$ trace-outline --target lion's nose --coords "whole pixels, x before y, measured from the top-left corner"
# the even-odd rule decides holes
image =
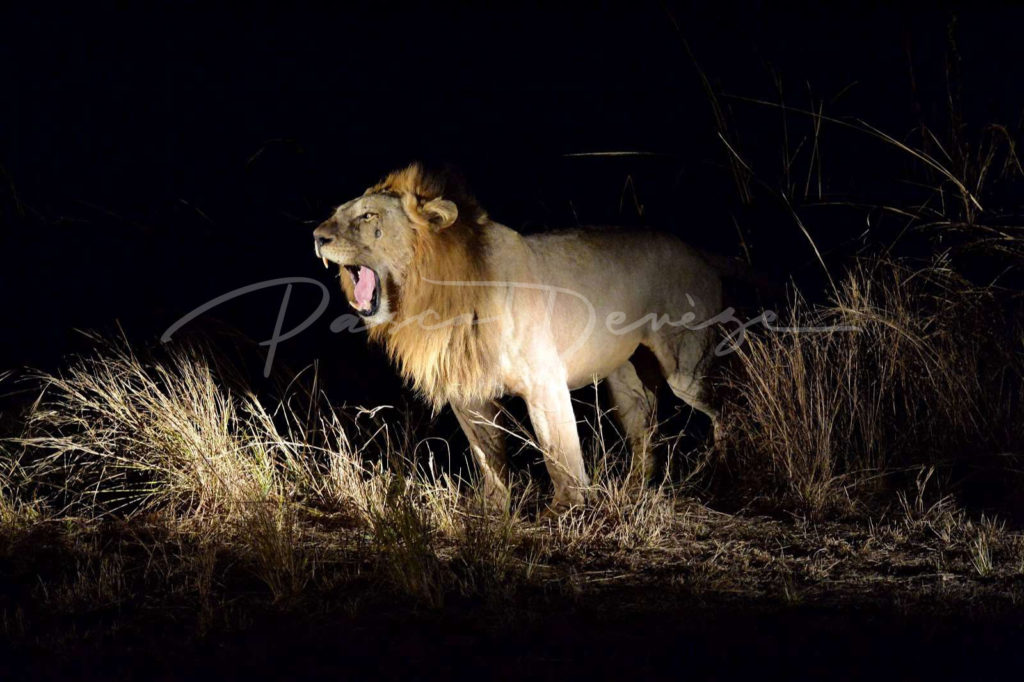
[[[314,239],[316,247],[321,247],[331,242],[332,238],[324,236],[316,235]]]

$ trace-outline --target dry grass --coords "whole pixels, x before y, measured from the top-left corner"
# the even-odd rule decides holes
[[[814,307],[798,297],[779,325],[793,330],[752,335],[736,352],[734,366],[725,383],[726,409],[734,466],[741,478],[755,478],[760,494],[774,492],[764,488],[764,476],[802,508],[816,514],[849,503],[851,494],[884,489],[884,475],[922,465],[949,467],[986,454],[1020,451],[1024,426],[1015,405],[1024,383],[1020,352],[1012,343],[1021,331],[1014,318],[998,318],[994,292],[973,287],[939,264],[913,269],[888,259],[859,264],[841,281],[830,305]],[[840,331],[821,331],[836,326]]]
[[[198,349],[183,346],[143,360],[122,344],[106,344],[89,357],[78,359],[63,374],[34,377],[44,386],[21,435],[4,443],[12,454],[4,458],[2,513],[10,525],[17,519],[28,528],[33,518],[70,519],[90,527],[104,523],[155,524],[193,555],[196,585],[207,585],[218,553],[234,556],[266,586],[274,603],[293,602],[326,566],[372,560],[374,574],[391,589],[433,608],[441,605],[448,594],[499,596],[513,594],[520,584],[550,574],[546,564],[553,557],[579,557],[600,547],[635,551],[662,545],[672,512],[672,495],[664,490],[640,488],[608,470],[596,471],[592,505],[581,513],[538,524],[530,519],[540,504],[540,491],[528,481],[517,484],[515,503],[504,513],[486,510],[478,491],[470,484],[438,470],[433,462],[413,462],[408,426],[378,411],[333,409],[321,395],[295,387],[273,409],[220,377],[232,375],[210,365]]]

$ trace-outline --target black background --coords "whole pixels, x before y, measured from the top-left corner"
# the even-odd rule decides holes
[[[137,342],[152,342],[182,314],[226,291],[276,277],[314,277],[337,289],[312,254],[310,232],[333,206],[357,194],[390,169],[414,159],[455,162],[495,219],[523,231],[588,222],[650,224],[730,256],[740,253],[737,224],[762,269],[814,279],[816,267],[808,245],[770,190],[743,206],[732,182],[700,70],[716,91],[740,150],[767,188],[782,177],[783,126],[780,110],[733,97],[780,101],[805,109],[823,100],[826,114],[858,118],[910,142],[921,122],[948,131],[950,101],[962,89],[963,118],[975,126],[998,121],[1019,132],[1023,62],[1018,36],[1024,12],[1004,7],[785,6],[768,3],[677,5],[643,1],[629,4],[424,7],[387,3],[273,9],[182,4],[44,5],[23,3],[2,11],[0,115],[0,287],[3,302],[1,367],[57,365],[63,354],[87,346],[74,328],[124,333]],[[896,203],[916,200],[918,189],[903,181],[913,161],[858,133],[826,125],[821,137],[824,195],[830,199]],[[367,350],[362,338],[328,332],[329,321],[347,310],[336,293],[325,317],[279,350],[281,366],[298,367],[322,357],[341,397],[373,401],[398,387],[378,351]],[[830,262],[840,262],[868,242],[885,240],[900,224],[875,220],[865,237],[865,211],[806,207],[804,218]],[[283,290],[278,289],[224,305],[195,328],[218,319],[256,340],[270,336]],[[295,290],[286,326],[306,317],[320,295],[310,286]],[[577,157],[572,154],[606,151],[647,152],[628,157]],[[790,146],[803,134],[796,116]]]

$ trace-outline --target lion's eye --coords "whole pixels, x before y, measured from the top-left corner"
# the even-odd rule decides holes
[[[377,214],[372,212],[368,212],[363,214],[360,218],[364,221],[368,221],[374,218]]]

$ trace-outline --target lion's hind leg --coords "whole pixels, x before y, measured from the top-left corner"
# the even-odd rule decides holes
[[[699,375],[678,371],[666,378],[668,384],[674,395],[695,410],[704,414],[710,419],[712,428],[712,443],[721,441],[721,422],[718,411],[703,398],[704,392],[703,378]]]
[[[657,359],[666,382],[674,395],[695,410],[708,416],[711,422],[714,441],[718,441],[721,431],[721,423],[718,410],[706,400],[705,379],[704,373],[708,365],[710,334],[709,330],[702,329],[654,338],[649,346]]]
[[[653,477],[656,465],[652,445],[657,425],[657,401],[656,392],[642,381],[633,363],[628,361],[608,376],[606,380],[613,407],[613,416],[624,432],[631,449],[632,454],[630,475],[645,483]]]

